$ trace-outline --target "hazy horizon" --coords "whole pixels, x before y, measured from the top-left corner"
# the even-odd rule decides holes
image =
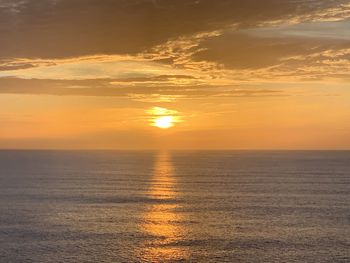
[[[122,151],[132,151],[130,152],[137,151],[163,152],[176,151],[182,151],[186,152],[197,151],[210,151],[225,152],[225,151],[232,152],[243,152],[245,151],[250,152],[258,151],[265,152],[279,152],[277,151],[284,152],[292,151],[299,152],[297,151],[304,152],[312,151],[317,152],[322,152],[333,151],[346,152],[350,151],[350,149],[345,148],[343,149],[321,149],[323,148],[318,149],[292,148],[288,149],[284,148],[280,149],[276,148],[243,148],[238,149],[228,148],[219,148],[221,149],[215,148],[146,148],[142,149],[138,148],[0,148],[0,151],[117,151],[115,152]]]

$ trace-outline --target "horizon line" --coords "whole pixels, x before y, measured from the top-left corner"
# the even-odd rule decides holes
[[[200,148],[196,149],[180,148],[158,149],[150,148],[142,149],[138,149],[104,148],[0,148],[0,151],[350,151],[350,148],[346,149],[340,149],[332,148],[326,149],[298,148],[293,149],[283,148],[258,148],[254,149],[254,148],[249,149],[241,148],[233,148],[211,149]]]

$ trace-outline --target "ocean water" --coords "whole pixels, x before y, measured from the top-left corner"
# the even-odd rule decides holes
[[[342,151],[175,151],[168,152],[72,151],[0,151],[0,262],[65,262],[237,262],[350,262],[350,152]]]

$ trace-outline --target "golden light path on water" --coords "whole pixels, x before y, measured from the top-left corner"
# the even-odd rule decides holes
[[[174,168],[172,163],[170,154],[166,152],[159,153],[155,162],[153,177],[151,185],[148,193],[148,197],[157,201],[144,213],[142,220],[141,231],[147,235],[152,236],[152,239],[142,246],[142,248],[139,252],[140,257],[148,262],[158,262],[184,260],[189,259],[189,250],[185,247],[176,245],[179,241],[183,239],[186,234],[186,230],[183,223],[184,219],[182,215],[175,210],[180,208],[180,206],[175,200],[179,197],[179,193],[176,189],[177,183],[174,174]]]

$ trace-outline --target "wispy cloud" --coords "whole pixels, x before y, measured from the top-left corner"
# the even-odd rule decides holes
[[[251,89],[238,88],[235,86],[224,86],[220,87],[207,85],[189,86],[180,90],[177,85],[169,86],[149,86],[145,84],[138,86],[123,86],[113,84],[119,80],[113,79],[101,79],[79,80],[54,80],[32,79],[4,78],[0,78],[0,94],[37,94],[63,96],[81,96],[114,97],[127,98],[134,101],[151,102],[173,102],[182,99],[206,99],[210,97],[240,97],[244,98],[249,97],[285,96],[280,90],[274,89],[249,88]]]

